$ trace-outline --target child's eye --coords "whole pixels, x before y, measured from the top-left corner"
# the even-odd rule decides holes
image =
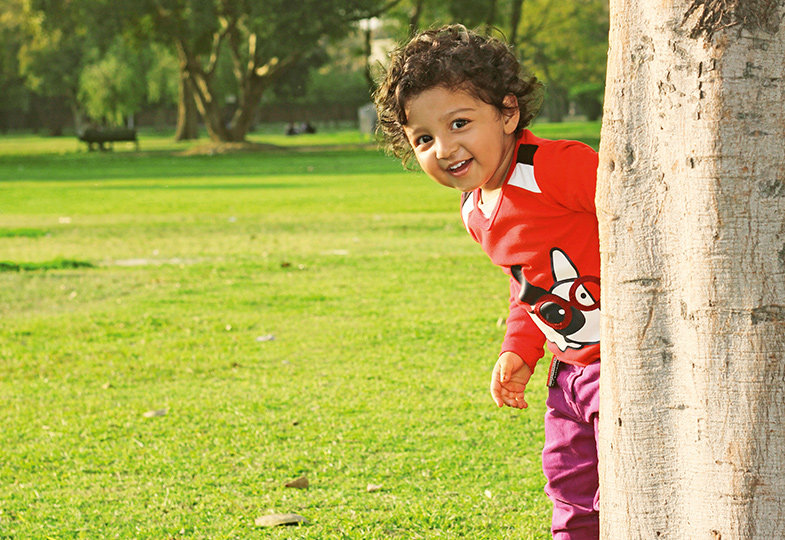
[[[418,146],[424,144],[426,144],[432,140],[432,137],[429,135],[421,135],[415,139],[415,145]]]
[[[458,119],[453,121],[451,125],[452,129],[459,129],[463,127],[469,123],[469,121],[465,119]]]

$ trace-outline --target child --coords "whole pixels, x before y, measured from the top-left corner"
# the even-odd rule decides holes
[[[596,539],[599,535],[597,456],[596,445],[600,362],[599,329],[599,242],[594,200],[598,160],[595,151],[580,142],[543,140],[525,129],[540,105],[540,83],[521,75],[521,68],[512,52],[501,41],[475,34],[459,24],[423,32],[393,53],[389,69],[375,96],[381,131],[389,148],[407,164],[414,158],[436,182],[462,191],[461,214],[467,231],[497,265],[510,275],[511,299],[506,335],[491,378],[491,396],[498,406],[526,408],[525,389],[545,344],[554,355],[549,374],[543,467],[547,479],[546,492],[553,503],[552,533],[555,539]]]

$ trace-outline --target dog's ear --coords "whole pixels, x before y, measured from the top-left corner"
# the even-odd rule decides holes
[[[557,248],[553,248],[551,251],[552,270],[555,283],[577,279],[579,275],[577,268],[572,263],[569,258],[564,252]]]
[[[532,306],[537,303],[538,300],[548,293],[548,291],[535,286],[524,280],[521,286],[518,299],[523,302]]]
[[[521,266],[519,265],[514,265],[510,267],[511,274],[518,283],[523,284],[524,280],[522,273]]]

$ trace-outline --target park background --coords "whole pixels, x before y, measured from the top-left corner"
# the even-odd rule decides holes
[[[259,3],[1,0],[0,5],[0,271],[0,538],[548,538],[549,512],[540,465],[545,390],[542,367],[536,372],[528,411],[496,410],[487,393],[489,374],[504,331],[506,280],[465,234],[458,215],[456,195],[381,153],[358,119],[388,50],[416,29],[457,21],[510,41],[525,66],[547,84],[543,112],[531,128],[540,137],[581,139],[597,149],[608,30],[606,2],[531,0]],[[76,136],[87,127],[107,128],[133,127],[141,146],[116,142],[112,152],[89,152]],[[210,128],[188,88],[210,69],[209,90],[226,132]],[[243,65],[258,73],[285,63],[254,100],[244,89]],[[294,512],[307,518],[305,526],[258,528],[257,517]],[[288,124],[309,121],[317,133],[285,136]],[[233,129],[244,106],[252,109],[247,130]],[[184,70],[179,51],[189,47],[198,63]],[[303,46],[290,64],[279,60],[296,46]],[[248,58],[252,38],[257,56]]]

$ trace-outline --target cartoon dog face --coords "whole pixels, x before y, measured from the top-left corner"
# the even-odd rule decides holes
[[[598,296],[599,286],[599,278],[592,276],[581,277],[576,267],[562,250],[555,248],[551,250],[551,265],[555,283],[548,291],[532,285],[525,280],[519,267],[512,267],[513,276],[521,283],[520,301],[531,306],[529,314],[548,340],[557,345],[562,352],[570,348],[578,349],[586,345],[598,343],[600,339],[600,304]]]

